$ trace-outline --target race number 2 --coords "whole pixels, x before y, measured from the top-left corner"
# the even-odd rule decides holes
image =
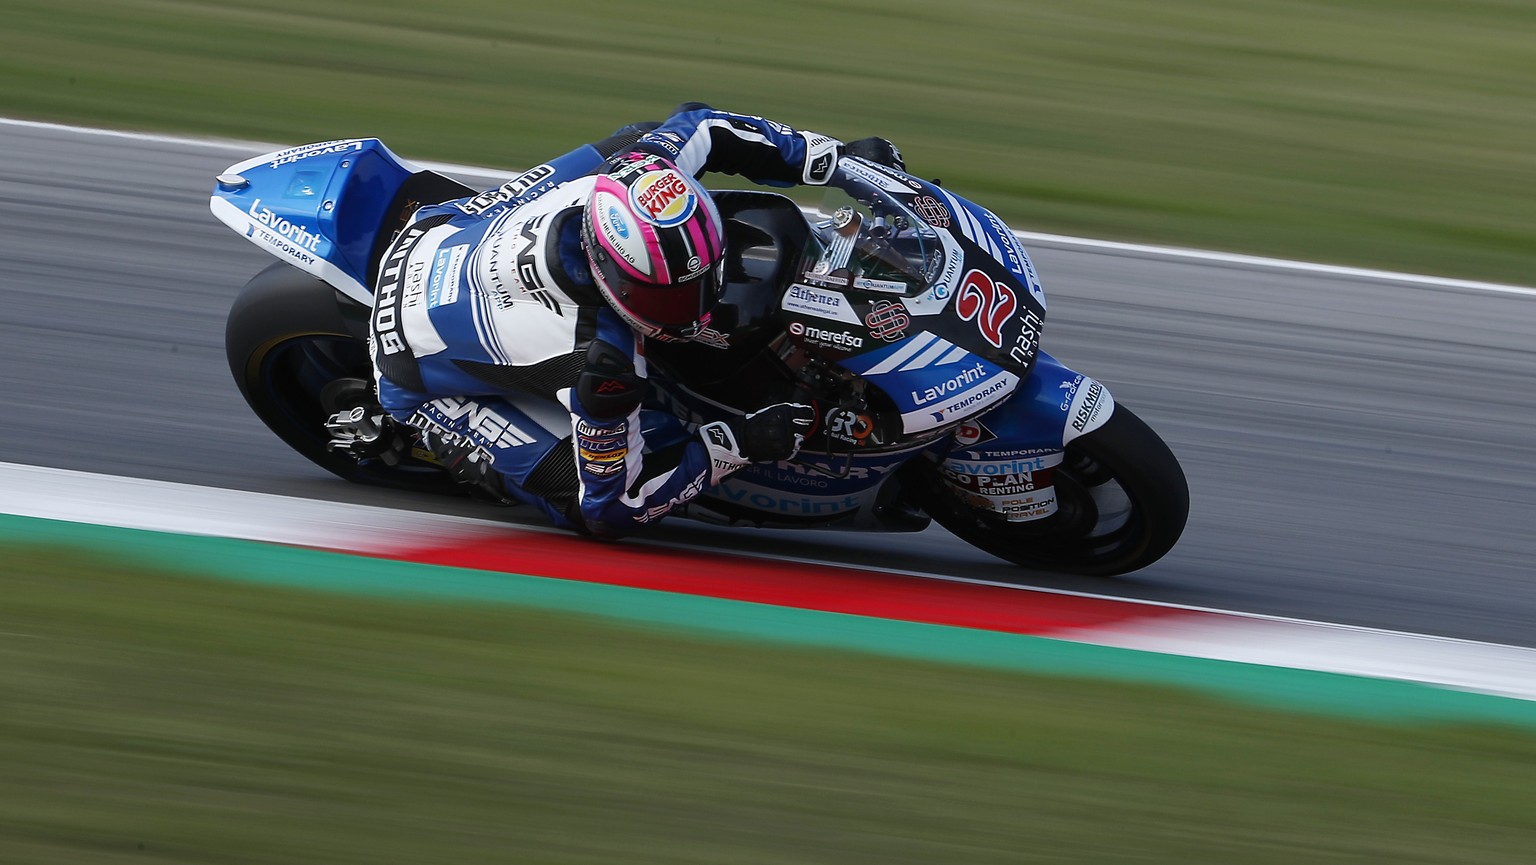
[[[979,270],[972,270],[966,274],[957,293],[955,309],[960,318],[967,321],[975,320],[981,334],[992,346],[1002,348],[1002,329],[1017,310],[1018,302],[1016,294],[1007,286],[996,282]]]

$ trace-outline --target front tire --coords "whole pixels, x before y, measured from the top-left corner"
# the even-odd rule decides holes
[[[340,296],[331,286],[287,264],[276,263],[248,281],[232,307],[226,325],[225,347],[230,370],[243,396],[259,418],[289,446],[315,464],[344,479],[362,484],[449,494],[460,492],[450,478],[434,465],[408,457],[393,466],[376,459],[360,462],[349,455],[327,451],[326,419],[345,406],[338,404],[338,395],[358,390],[345,384],[347,380],[370,382],[373,375],[366,344],[369,308]]]
[[[1067,444],[1063,463],[1054,472],[1059,511],[1050,517],[1031,522],[1009,523],[1001,515],[973,507],[944,479],[935,463],[916,459],[906,467],[904,481],[924,510],[946,529],[973,546],[1032,570],[1092,576],[1115,576],[1144,568],[1164,556],[1180,538],[1188,516],[1189,496],[1186,478],[1174,454],[1153,430],[1123,405],[1117,404],[1107,423]]]

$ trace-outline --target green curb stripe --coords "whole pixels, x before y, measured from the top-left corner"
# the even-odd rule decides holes
[[[85,548],[177,573],[310,590],[444,601],[485,601],[602,616],[652,626],[687,629],[729,638],[843,649],[911,659],[1058,675],[1180,686],[1264,706],[1380,721],[1481,721],[1536,727],[1536,703],[1406,682],[1171,655],[998,632],[858,616],[559,579],[411,563],[231,539],[181,535],[0,515],[0,542]]]

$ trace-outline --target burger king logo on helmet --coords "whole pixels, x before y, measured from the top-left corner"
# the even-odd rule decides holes
[[[682,174],[672,169],[644,173],[630,188],[631,205],[637,214],[658,226],[669,227],[681,224],[692,216],[698,205],[698,197]]]

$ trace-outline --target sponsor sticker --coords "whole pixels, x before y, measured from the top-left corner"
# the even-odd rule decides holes
[[[997,436],[979,419],[961,424],[956,430],[954,437],[955,443],[961,447],[974,447],[978,445],[996,440]]]
[[[910,286],[906,283],[898,281],[873,279],[862,277],[852,279],[851,286],[856,289],[891,293],[904,294]]]
[[[609,218],[609,214],[622,213],[622,200],[606,191],[599,191],[595,194],[592,205],[596,212],[605,215],[597,222],[600,233],[599,241],[607,251],[622,259],[639,272],[647,276],[651,275],[651,266],[641,234],[623,217],[618,223]]]
[[[608,229],[618,238],[626,239],[631,235],[628,221],[620,209],[614,204],[609,204],[604,215]]]
[[[401,305],[405,273],[405,262],[415,245],[427,232],[418,226],[410,226],[398,238],[383,262],[376,293],[372,329],[373,344],[383,355],[394,355],[408,350],[401,326]]]
[[[869,416],[848,409],[834,408],[824,418],[826,432],[829,438],[853,444],[862,442],[869,437],[873,430],[873,422]]]
[[[641,217],[661,227],[678,226],[692,216],[698,206],[697,196],[680,173],[671,168],[643,174],[629,190],[631,205]]]
[[[801,341],[822,347],[846,351],[853,351],[863,347],[865,341],[863,337],[845,330],[832,330],[796,321],[789,323],[787,331]]]
[[[1032,309],[1026,307],[1024,314],[1020,318],[1020,330],[1014,338],[1013,344],[1008,356],[1017,363],[1026,366],[1033,363],[1038,354],[1040,333],[1044,320]]]
[[[1076,388],[1067,412],[1066,425],[1063,435],[1064,443],[1069,442],[1079,436],[1097,429],[1107,421],[1113,411],[1114,401],[1105,387],[1094,379],[1084,377],[1080,385]]]
[[[837,292],[801,284],[793,284],[785,295],[782,304],[783,310],[846,323],[856,326],[860,324],[860,320],[846,297]]]
[[[801,494],[733,481],[720,485],[713,494],[727,501],[764,511],[798,517],[810,517],[844,515],[857,511],[864,503],[864,497],[856,494],[838,495],[817,495],[811,491]]]
[[[316,252],[323,238],[306,226],[289,220],[263,205],[259,197],[251,202],[247,212],[251,218],[277,236],[310,252]]]
[[[922,406],[961,392],[989,375],[986,365],[980,361],[971,366],[966,367],[948,379],[921,391],[912,390],[910,394],[913,405]]]
[[[551,179],[555,172],[553,167],[547,164],[541,164],[498,187],[475,196],[469,201],[458,205],[461,210],[470,215],[478,215],[498,205],[507,203],[543,186],[552,186]]]
[[[870,165],[855,159],[849,159],[841,162],[842,169],[849,174],[881,189],[892,192],[901,193],[906,193],[909,187],[893,178],[888,176]]]
[[[1055,468],[1063,460],[1060,453],[1049,455],[989,461],[947,460],[943,466],[943,474],[948,482],[966,493],[966,498],[977,507],[1001,514],[1009,521],[1024,521],[1042,518],[1055,512],[1057,502],[1054,490],[1053,476]]]
[[[316,156],[346,152],[362,151],[365,142],[361,140],[333,140],[292,148],[273,154],[269,167],[274,168]]]
[[[702,492],[709,477],[709,473],[705,472],[697,477],[675,496],[664,503],[648,508],[636,517],[638,522],[647,523],[660,519],[677,506],[685,504]]]
[[[870,312],[866,314],[864,321],[872,337],[890,342],[904,338],[911,321],[910,317],[904,305],[897,301],[885,300],[877,300],[870,306]]]
[[[629,453],[628,444],[628,422],[621,421],[615,427],[607,428],[593,425],[582,419],[575,424],[575,444],[581,469],[593,475],[601,477],[619,473]]]
[[[971,418],[1008,397],[1014,390],[1020,379],[1012,373],[992,367],[977,371],[975,366],[967,366],[960,374],[927,389],[904,391],[900,398],[916,403],[913,409],[902,413],[903,428],[910,433],[953,422],[962,421]]]
[[[427,307],[430,309],[455,303],[458,297],[460,278],[463,264],[469,247],[465,244],[438,250],[436,254],[428,288]]]
[[[413,309],[422,305],[426,299],[428,273],[425,260],[412,260],[407,263],[405,273],[405,280],[403,285],[402,308]]]
[[[481,442],[497,448],[511,448],[533,443],[538,440],[492,408],[464,398],[439,398],[423,407],[412,420],[412,425],[437,427],[445,433],[454,433],[453,426],[458,425]]]
[[[952,222],[949,210],[936,198],[930,195],[919,195],[912,201],[912,208],[919,216],[935,227],[948,228]]]

